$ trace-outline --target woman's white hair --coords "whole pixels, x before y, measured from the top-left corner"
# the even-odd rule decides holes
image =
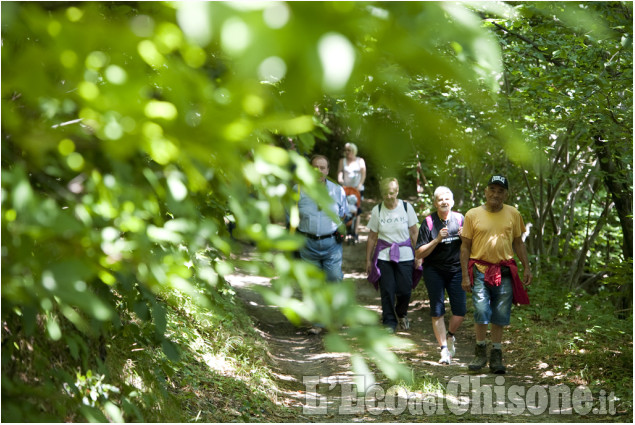
[[[357,146],[353,143],[351,142],[347,142],[344,147],[346,148],[350,148],[353,154],[353,155],[357,155],[358,150]]]
[[[437,196],[445,193],[449,193],[451,195],[452,201],[453,199],[453,194],[451,190],[447,187],[443,186],[440,186],[435,189],[434,193],[435,201],[437,197]]]
[[[438,196],[448,193],[450,194],[450,200],[451,198],[450,207],[451,209],[454,205],[454,200],[452,191],[447,187],[443,186],[440,186],[435,189],[434,194],[434,204],[437,208],[437,204]]]

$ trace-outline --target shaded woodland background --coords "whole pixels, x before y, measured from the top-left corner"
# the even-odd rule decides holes
[[[223,277],[235,267],[229,256],[236,248],[228,232],[228,222],[234,222],[234,237],[254,244],[264,260],[247,265],[253,274],[277,277],[267,296],[294,323],[318,319],[332,328],[347,324],[356,343],[332,333],[326,343],[355,353],[352,362],[359,373],[372,361],[392,380],[408,377],[372,316],[356,304],[349,286],[324,286],[322,273],[292,258],[303,239],[297,235],[297,194],[289,189],[297,182],[322,203],[326,198],[305,158],[314,153],[327,154],[335,165],[347,140],[356,143],[369,168],[368,195],[372,197],[379,177],[395,174],[402,183],[402,196],[419,196],[418,215],[427,214],[435,185],[452,187],[461,212],[481,203],[484,185],[492,172],[507,174],[512,184],[510,201],[532,226],[527,241],[537,282],[532,294],[537,320],[586,320],[593,332],[584,332],[577,344],[593,343],[599,358],[608,357],[594,338],[610,336],[620,355],[632,358],[632,86],[632,2],[518,2],[476,3],[416,2],[167,3],[149,2],[2,2],[2,421],[164,419],[154,408],[157,398],[166,397],[169,378],[188,357],[174,330],[173,312],[185,308],[205,313],[205,321],[220,329],[236,322],[231,289]],[[140,373],[117,349],[115,339],[152,348],[154,367]],[[290,230],[284,227],[285,212],[290,211]]]

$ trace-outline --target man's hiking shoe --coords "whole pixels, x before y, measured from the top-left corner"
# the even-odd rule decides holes
[[[505,366],[503,365],[502,358],[502,349],[492,349],[490,353],[490,359],[489,363],[490,367],[490,371],[495,374],[505,374],[506,370]]]
[[[484,367],[487,363],[487,345],[479,345],[477,344],[475,348],[475,356],[471,363],[468,365],[468,369],[472,371],[477,371]]]
[[[399,325],[402,330],[409,330],[410,326],[407,316],[403,316],[405,317],[399,318]]]
[[[441,357],[439,361],[440,364],[444,364],[449,365],[451,362],[451,356],[449,351],[448,348],[444,347],[443,347],[441,351]]]
[[[456,350],[455,347],[455,337],[450,335],[447,335],[447,340],[446,338],[447,344],[447,348],[451,357],[454,357],[455,355]]]

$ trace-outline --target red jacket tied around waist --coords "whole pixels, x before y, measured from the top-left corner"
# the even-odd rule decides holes
[[[509,267],[512,275],[512,302],[515,304],[522,304],[527,305],[530,303],[528,294],[518,274],[518,268],[514,259],[506,260],[496,264],[489,263],[483,260],[474,259],[470,258],[468,265],[468,272],[471,284],[473,287],[474,283],[473,268],[474,264],[486,265],[488,267],[484,277],[485,283],[494,286],[499,286],[502,281],[502,274],[501,267]]]
[[[378,239],[373,256],[371,269],[369,275],[367,276],[367,280],[372,283],[376,290],[379,288],[379,281],[381,274],[377,265],[378,256],[380,251],[386,248],[390,248],[390,260],[394,262],[399,262],[399,246],[412,246],[410,239],[404,241],[400,243],[394,243],[388,242],[382,239]],[[413,269],[413,281],[412,286],[413,290],[417,286],[423,274],[422,265]]]

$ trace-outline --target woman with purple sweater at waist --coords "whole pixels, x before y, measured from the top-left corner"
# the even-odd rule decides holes
[[[371,216],[368,224],[369,232],[366,254],[366,269],[369,281],[380,291],[382,307],[382,323],[394,332],[398,324],[404,330],[410,329],[407,313],[412,290],[418,282],[421,276],[421,261],[415,260],[414,249],[418,234],[418,219],[413,207],[407,202],[398,200],[399,186],[398,181],[394,178],[385,178],[380,183],[380,190],[383,201],[372,209]]]

